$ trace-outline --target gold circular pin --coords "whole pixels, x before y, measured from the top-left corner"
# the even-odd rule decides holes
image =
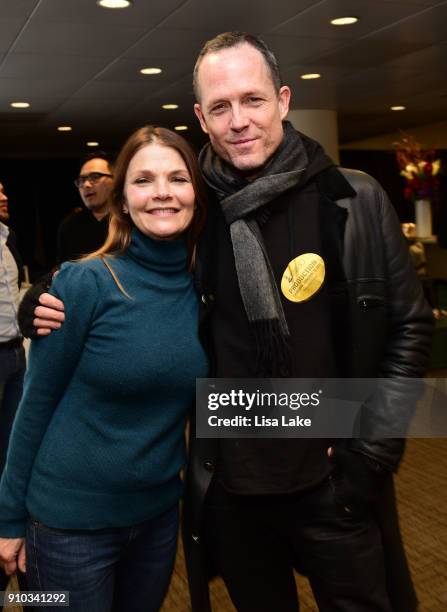
[[[282,276],[281,287],[282,292],[287,299],[293,302],[301,302],[306,301],[312,297],[320,288],[324,282],[325,272],[325,266],[324,261],[318,254],[312,253],[305,253],[290,261]]]

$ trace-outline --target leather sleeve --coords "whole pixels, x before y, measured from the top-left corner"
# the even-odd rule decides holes
[[[37,281],[25,294],[19,306],[18,315],[18,322],[19,328],[23,336],[34,339],[38,337],[33,322],[35,317],[34,310],[39,304],[39,298],[41,294],[47,292],[51,285],[53,273],[50,272]]]
[[[370,257],[375,256],[380,265],[386,289],[387,323],[387,338],[377,377],[387,379],[380,387],[380,395],[372,403],[374,411],[374,431],[393,431],[393,424],[409,423],[414,411],[417,397],[422,391],[422,385],[416,379],[424,376],[430,354],[433,329],[433,314],[425,300],[421,286],[411,261],[408,246],[403,236],[397,215],[385,192],[373,178],[365,174],[349,171],[343,173],[357,192],[352,212],[356,220],[358,238],[363,245],[374,244]],[[403,438],[381,438],[374,435],[370,438],[353,439],[350,444],[351,450],[364,454],[391,470],[396,471],[406,443]],[[372,223],[376,225],[373,231],[368,226]],[[360,207],[354,212],[354,206]]]

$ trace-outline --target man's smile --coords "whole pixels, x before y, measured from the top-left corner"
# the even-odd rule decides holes
[[[248,146],[255,142],[256,142],[257,138],[243,138],[245,139],[240,139],[235,141],[231,141],[230,145],[231,144],[234,146],[239,146],[243,147],[244,146]]]

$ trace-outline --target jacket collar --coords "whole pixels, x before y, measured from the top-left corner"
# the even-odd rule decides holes
[[[345,198],[350,198],[354,197],[358,194],[336,166],[333,166],[323,171],[316,177],[316,179],[320,193],[324,194],[329,200],[336,201]]]

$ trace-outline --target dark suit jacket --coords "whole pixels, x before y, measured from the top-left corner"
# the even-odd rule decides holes
[[[15,233],[10,229],[8,237],[6,242],[6,246],[8,247],[14,258],[19,272],[18,278],[19,288],[24,278],[23,262],[17,248],[17,242]]]

